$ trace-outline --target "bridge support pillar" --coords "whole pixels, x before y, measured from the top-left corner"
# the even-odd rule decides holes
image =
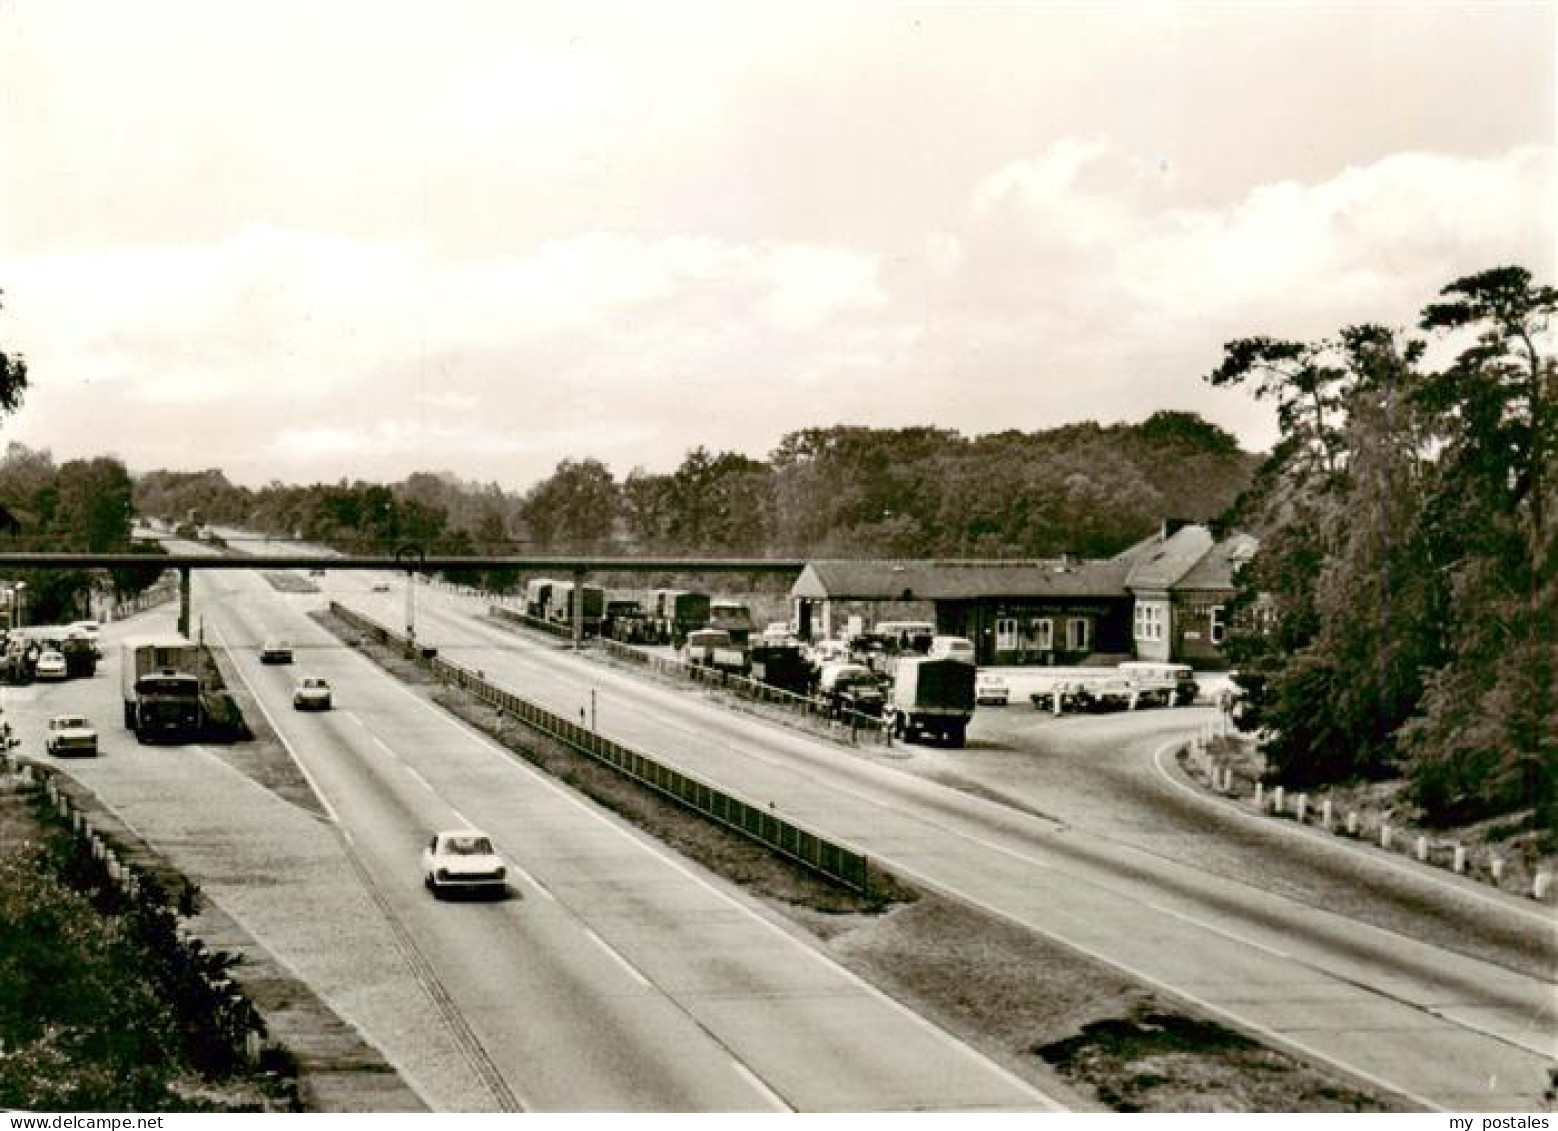
[[[179,568],[179,610],[177,628],[179,634],[188,638],[190,633],[191,586],[191,572],[188,566]]]
[[[582,649],[583,633],[583,608],[584,598],[583,591],[586,575],[584,570],[575,568],[572,573],[573,587],[572,614],[572,645],[575,650]]]

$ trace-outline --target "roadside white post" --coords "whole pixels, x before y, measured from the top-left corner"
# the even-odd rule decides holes
[[[1300,793],[1296,800],[1295,818],[1300,824],[1305,823],[1307,814],[1308,804],[1308,794]]]
[[[1382,849],[1390,849],[1392,834],[1392,830],[1389,822],[1382,822],[1379,833],[1379,844]]]
[[[1274,788],[1272,795],[1272,808],[1274,815],[1282,815],[1285,809],[1285,790],[1283,786],[1279,785]]]
[[[1264,788],[1262,782],[1257,781],[1255,784],[1254,801],[1257,810],[1264,810]]]
[[[1359,818],[1356,810],[1349,810],[1346,816],[1345,823],[1346,831],[1348,836],[1357,836],[1359,829]]]
[[[1333,822],[1333,804],[1331,798],[1327,797],[1321,801],[1321,826],[1327,831],[1331,830]]]
[[[1458,874],[1464,874],[1466,863],[1466,851],[1463,845],[1457,844],[1453,847],[1452,864],[1452,871]]]
[[[1419,835],[1416,840],[1415,845],[1415,855],[1417,860],[1421,862],[1427,862],[1429,854],[1429,845],[1427,837],[1423,835]]]
[[[1495,855],[1490,862],[1490,872],[1495,885],[1502,883],[1504,868],[1504,862],[1502,857]]]
[[[1533,878],[1531,894],[1533,898],[1539,901],[1544,901],[1547,897],[1551,884],[1551,874],[1545,871],[1538,871]]]

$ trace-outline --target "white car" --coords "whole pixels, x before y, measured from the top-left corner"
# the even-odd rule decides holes
[[[42,652],[37,659],[35,667],[35,678],[42,680],[63,680],[67,678],[68,668],[64,656],[57,650],[50,649]]]
[[[277,639],[267,639],[262,644],[259,655],[260,662],[264,664],[290,664],[293,660],[293,655],[291,647],[286,641]]]
[[[333,704],[331,687],[323,677],[304,677],[294,690],[293,705],[296,710],[330,710]]]
[[[52,717],[49,722],[45,741],[46,751],[49,755],[59,757],[68,756],[96,756],[98,752],[98,737],[95,729],[85,716],[65,714]]]
[[[1010,697],[1010,688],[1005,676],[991,672],[979,672],[976,677],[975,688],[975,700],[977,705],[1008,706]]]
[[[447,892],[468,891],[502,896],[506,891],[506,866],[487,835],[473,828],[435,833],[421,854],[424,884],[435,898],[442,898]]]

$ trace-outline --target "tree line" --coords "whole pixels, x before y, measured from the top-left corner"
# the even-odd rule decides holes
[[[1403,775],[1429,820],[1448,825],[1506,816],[1558,838],[1558,717],[1552,695],[1558,636],[1552,529],[1555,365],[1548,331],[1558,292],[1513,265],[1457,279],[1423,310],[1415,332],[1360,324],[1313,343],[1255,337],[1229,342],[1209,383],[1243,387],[1275,405],[1283,436],[1236,507],[1237,520],[1261,537],[1259,551],[1240,576],[1239,616],[1227,644],[1244,695],[1240,725],[1259,734],[1272,776],[1292,787]]]
[[[620,480],[597,458],[566,459],[523,494],[423,471],[391,485],[341,481],[334,484],[235,486],[218,470],[148,472],[135,481],[135,503],[140,513],[180,523],[189,517],[315,540],[356,552],[385,551],[410,542],[439,553],[625,553],[806,556],[987,557],[1109,556],[1138,540],[1167,516],[1209,520],[1224,512],[1248,483],[1256,462],[1227,432],[1191,413],[1163,411],[1136,425],[1079,424],[1029,433],[1014,431],[967,438],[950,429],[837,426],[803,430],[786,435],[766,460],[696,447],[671,472],[655,473],[638,466]]]

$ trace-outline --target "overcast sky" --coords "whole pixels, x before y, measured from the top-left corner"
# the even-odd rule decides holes
[[[1254,333],[1313,338],[1360,320],[1405,325],[1446,281],[1507,261],[1554,282],[1554,3],[1264,4],[466,3],[133,3],[0,0],[0,344],[27,355],[33,388],[0,435],[69,458],[113,452],[134,469],[223,467],[237,482],[396,479],[421,468],[525,488],[569,456],[667,472],[695,445],[765,457],[785,432],[809,426],[933,424],[975,433],[1142,419],[1157,408],[1196,410],[1259,449],[1275,438],[1269,407],[1203,385],[1226,340]]]

